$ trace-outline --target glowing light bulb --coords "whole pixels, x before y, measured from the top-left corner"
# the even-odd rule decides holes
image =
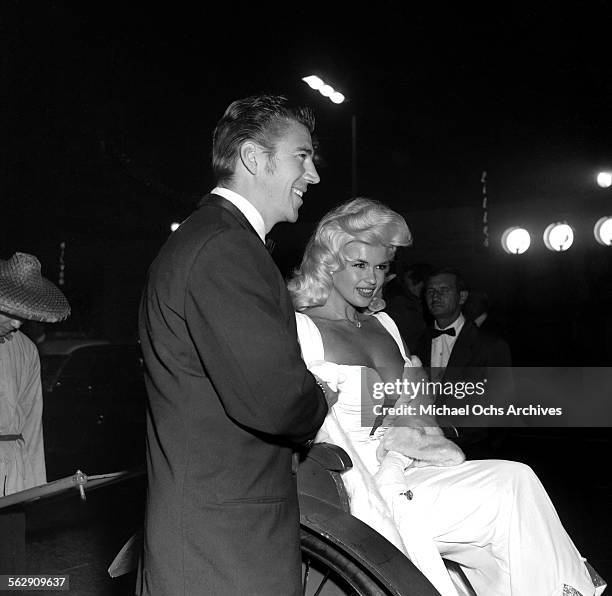
[[[305,82],[314,90],[317,90],[321,88],[324,84],[324,82],[318,77],[314,75],[309,75],[311,76],[304,77],[301,79]]]
[[[600,187],[605,188],[612,186],[612,173],[608,172],[600,172],[597,176],[597,183]]]
[[[573,229],[566,222],[559,222],[548,225],[543,236],[545,244],[549,250],[560,251],[564,251],[570,248],[574,240],[574,236]]]
[[[526,229],[518,227],[510,227],[502,234],[502,246],[507,253],[514,254],[521,254],[527,251],[530,245],[531,241],[529,233]]]
[[[612,246],[612,216],[604,216],[597,221],[594,227],[594,234],[596,239],[598,243],[608,246]]]

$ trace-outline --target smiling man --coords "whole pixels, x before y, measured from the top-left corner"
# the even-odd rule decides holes
[[[326,395],[302,361],[297,339],[293,308],[282,277],[264,245],[265,236],[279,221],[295,222],[309,186],[320,182],[313,160],[312,132],[315,124],[310,110],[291,106],[282,96],[258,96],[236,101],[229,106],[215,129],[213,140],[213,168],[218,186],[200,202],[196,211],[172,234],[151,266],[140,309],[140,334],[146,367],[146,380],[149,399],[147,441],[148,490],[143,563],[138,584],[141,595],[289,595],[301,593],[298,504],[292,465],[292,451],[314,438],[328,411]]]

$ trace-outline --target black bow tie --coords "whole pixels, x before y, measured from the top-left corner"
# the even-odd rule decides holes
[[[436,338],[444,334],[446,334],[450,336],[456,336],[456,332],[454,327],[450,327],[446,329],[432,329],[432,339]]]

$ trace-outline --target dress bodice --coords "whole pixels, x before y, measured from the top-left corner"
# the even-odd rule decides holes
[[[295,312],[298,335],[304,360],[307,366],[312,360],[325,361],[325,352],[322,337],[318,328],[312,319],[307,315],[303,313]],[[396,343],[405,363],[409,366],[410,360],[405,351],[401,336],[397,327],[393,319],[383,312],[372,314],[392,337]],[[360,366],[346,365],[335,365],[338,366],[346,366],[350,368],[365,368]]]
[[[387,428],[383,425],[374,434],[370,435],[375,417],[375,411],[373,407],[377,402],[372,396],[369,389],[373,382],[382,382],[377,370],[365,366],[336,364],[325,360],[325,352],[321,333],[312,319],[303,313],[296,313],[297,330],[303,358],[310,371],[329,384],[332,389],[338,391],[338,400],[332,408],[338,422],[359,452],[369,471],[374,474],[379,465],[375,455],[378,441]],[[411,366],[410,360],[407,356],[398,330],[392,319],[384,313],[376,313],[374,316],[393,338],[397,345],[406,366]],[[382,398],[378,401],[382,404]]]

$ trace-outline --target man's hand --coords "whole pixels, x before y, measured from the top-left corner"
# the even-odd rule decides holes
[[[308,366],[310,371],[314,376],[317,383],[323,389],[327,403],[330,408],[338,401],[338,393],[340,386],[345,380],[345,376],[341,371],[340,367],[336,364],[324,361],[311,361]]]
[[[329,385],[329,384],[316,375],[314,375],[318,385],[320,386],[323,391],[329,408],[330,408],[337,402],[338,398],[338,391],[334,391]]]

